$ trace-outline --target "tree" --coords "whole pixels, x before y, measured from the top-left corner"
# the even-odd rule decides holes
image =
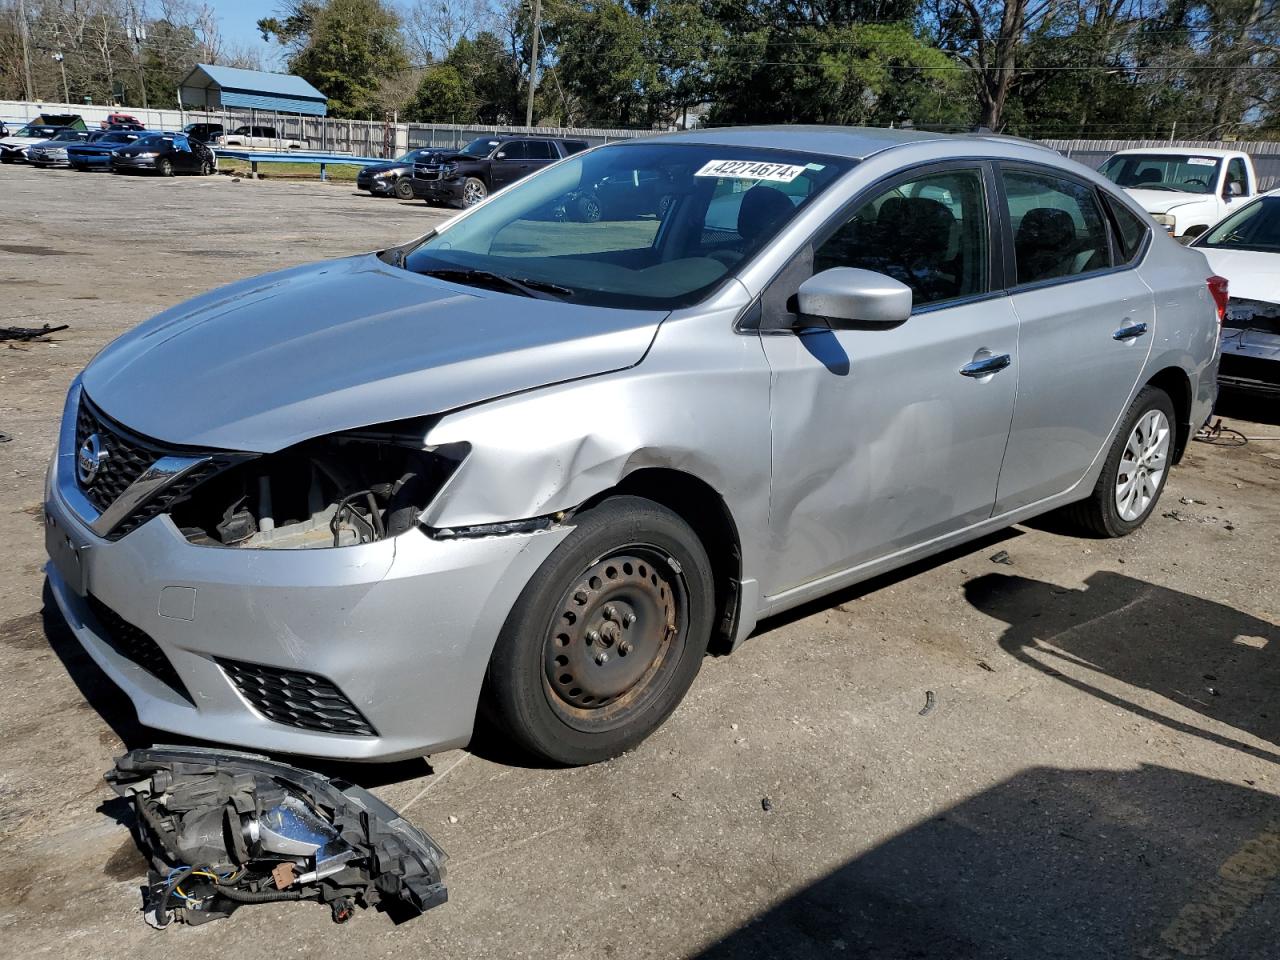
[[[455,67],[444,63],[426,68],[413,99],[406,109],[406,117],[417,122],[433,122],[462,123],[474,121],[475,115],[475,92]]]
[[[330,113],[340,117],[360,117],[383,109],[380,94],[384,81],[404,71],[408,66],[398,13],[383,0],[329,0],[321,5],[304,0],[289,7],[283,17],[260,20],[258,25],[265,36],[275,36],[280,43],[295,50],[289,60],[290,69],[327,95]]]

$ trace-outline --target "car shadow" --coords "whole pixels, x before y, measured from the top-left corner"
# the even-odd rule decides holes
[[[874,960],[1030,960],[1212,956],[1220,960],[1275,956],[1275,897],[1280,890],[1280,800],[1259,791],[1158,766],[1145,765],[1129,770],[1031,768],[894,836],[785,899],[701,953],[703,960],[829,960],[840,957]]]
[[[1008,624],[998,643],[1009,655],[1075,688],[1170,729],[1280,763],[1280,754],[1248,743],[1222,730],[1224,726],[1280,746],[1280,706],[1274,696],[1280,685],[1280,627],[1227,605],[1112,572],[1099,570],[1086,580],[1084,589],[1070,589],[1029,578],[991,573],[968,581],[964,595],[976,609]],[[1139,704],[1107,682],[1107,678],[1159,695],[1184,710]],[[1214,722],[1202,725],[1180,718],[1186,709]]]
[[[1280,398],[1227,388],[1222,388],[1214,408],[1213,418],[1226,417],[1235,421],[1246,421],[1280,427]]]

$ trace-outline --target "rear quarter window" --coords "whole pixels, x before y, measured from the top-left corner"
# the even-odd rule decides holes
[[[1138,256],[1149,232],[1149,226],[1122,203],[1103,191],[1104,204],[1112,221],[1120,260],[1125,263],[1130,262]]]

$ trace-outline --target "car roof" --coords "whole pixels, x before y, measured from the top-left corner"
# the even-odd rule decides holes
[[[1114,155],[1175,155],[1184,156],[1188,155],[1225,156],[1243,155],[1244,151],[1221,148],[1189,147],[1152,147],[1150,148],[1135,148],[1118,151]]]
[[[1052,149],[1032,141],[986,133],[951,134],[900,128],[875,128],[829,125],[768,125],[703,129],[656,135],[645,140],[672,143],[755,147],[781,149],[861,160],[894,147],[927,142],[947,142],[966,141],[985,144],[994,148],[1002,145],[1038,148],[1056,154]],[[991,155],[999,155],[1002,151],[992,148]]]

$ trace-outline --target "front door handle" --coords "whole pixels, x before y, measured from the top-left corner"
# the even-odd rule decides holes
[[[1126,325],[1120,328],[1113,333],[1113,339],[1119,341],[1133,340],[1145,334],[1148,328],[1146,322],[1140,322]]]
[[[973,361],[963,366],[959,371],[961,375],[973,378],[982,378],[1003,370],[1011,365],[1011,356],[1007,354],[988,356],[987,357]]]

